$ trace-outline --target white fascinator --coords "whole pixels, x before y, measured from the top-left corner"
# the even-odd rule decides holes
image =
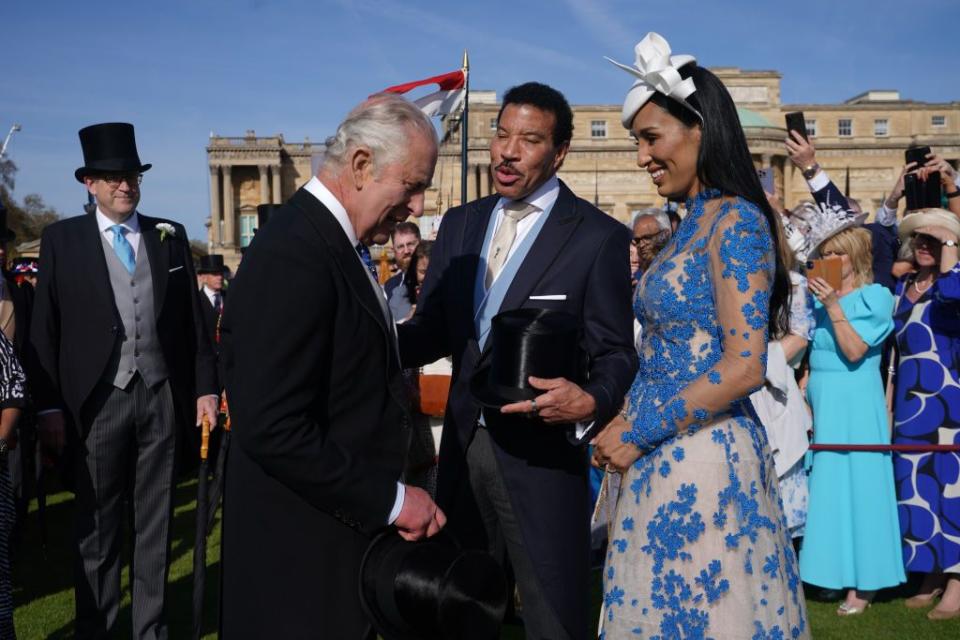
[[[660,92],[681,104],[695,114],[703,123],[703,116],[699,111],[687,102],[687,98],[697,90],[692,78],[682,79],[679,73],[680,68],[697,60],[691,55],[671,55],[671,48],[666,39],[654,32],[649,32],[635,47],[635,61],[633,65],[626,65],[605,57],[611,63],[637,78],[628,92],[623,105],[621,119],[623,126],[629,129],[637,112],[656,92]]]

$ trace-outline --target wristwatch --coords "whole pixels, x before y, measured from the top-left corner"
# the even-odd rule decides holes
[[[802,172],[803,177],[807,180],[811,180],[821,169],[820,165],[816,161],[814,163],[804,168]]]
[[[956,247],[958,246],[958,242],[954,240],[946,240],[942,242],[942,246],[951,247]]]

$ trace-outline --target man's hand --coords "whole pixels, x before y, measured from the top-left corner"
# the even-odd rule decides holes
[[[788,155],[795,166],[801,170],[813,165],[816,161],[815,156],[815,147],[809,140],[805,140],[801,134],[797,131],[791,130],[788,137],[785,141]]]
[[[888,209],[897,210],[900,199],[903,197],[904,189],[904,176],[912,172],[916,169],[916,163],[912,162],[907,164],[902,168],[897,180],[886,200],[884,204]]]
[[[925,164],[918,172],[918,177],[922,180],[926,180],[930,173],[935,172],[939,172],[941,180],[942,186],[950,191],[954,190],[957,173],[953,166],[941,156],[937,154],[929,153]]]
[[[208,417],[211,430],[217,427],[218,419],[218,395],[205,395],[197,398],[197,411],[196,426],[201,426],[204,415]]]
[[[591,463],[598,467],[623,473],[641,456],[641,450],[633,444],[623,442],[622,435],[632,429],[631,425],[621,417],[617,416],[591,442],[595,447]]]
[[[394,523],[401,537],[408,541],[415,541],[424,537],[431,537],[440,531],[446,523],[446,517],[427,492],[420,488],[405,484],[404,499],[401,511]]]
[[[506,405],[500,409],[503,414],[513,414],[532,413],[548,424],[564,424],[582,422],[589,422],[595,419],[596,405],[595,399],[576,384],[563,378],[544,379],[530,376],[528,380],[535,389],[548,391],[531,401],[522,401]]]
[[[38,438],[42,446],[58,455],[63,452],[66,442],[65,423],[62,411],[52,411],[37,416],[37,428]]]

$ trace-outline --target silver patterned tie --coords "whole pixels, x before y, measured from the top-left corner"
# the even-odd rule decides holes
[[[502,210],[504,215],[496,231],[492,241],[487,262],[486,286],[488,290],[502,269],[507,260],[512,245],[516,237],[516,232],[519,221],[539,209],[535,206],[519,200],[505,204]]]

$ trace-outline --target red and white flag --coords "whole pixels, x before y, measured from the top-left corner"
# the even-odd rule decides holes
[[[415,100],[414,103],[426,114],[431,117],[438,115],[447,115],[456,111],[463,102],[465,95],[466,78],[463,69],[425,79],[397,85],[384,89],[383,92],[403,94],[417,87],[432,84],[439,84],[439,90]]]

